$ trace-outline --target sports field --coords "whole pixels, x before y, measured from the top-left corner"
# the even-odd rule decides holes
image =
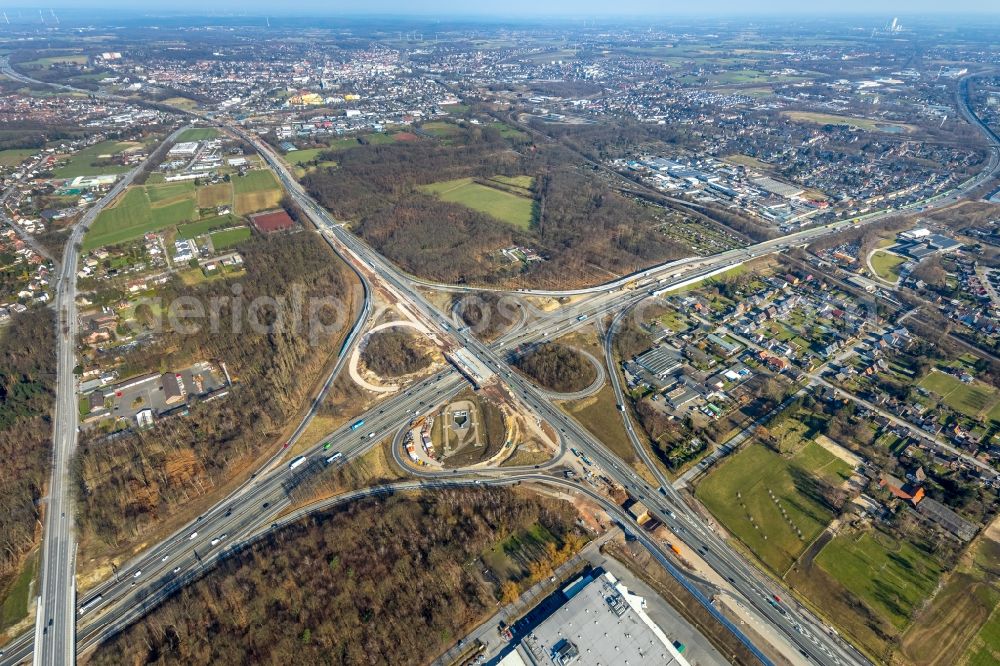
[[[214,250],[219,251],[231,247],[247,239],[251,236],[251,231],[249,227],[242,226],[212,233],[210,236]]]
[[[768,567],[779,574],[784,573],[807,547],[828,525],[835,514],[818,499],[817,483],[820,479],[836,484],[849,476],[851,467],[811,440],[790,457],[782,456],[759,444],[752,444],[724,462],[696,487],[696,495],[724,526],[735,535]]]
[[[943,569],[931,554],[922,551],[909,542],[899,541],[880,531],[867,531],[860,534],[849,533],[838,535],[825,546],[815,560],[818,565],[898,629],[905,627],[914,611],[934,590]]]
[[[533,217],[534,204],[533,199],[479,183],[470,178],[463,178],[449,181],[444,181],[423,186],[422,190],[444,201],[462,205],[523,229],[529,228]]]
[[[446,140],[454,137],[462,133],[461,128],[454,124],[442,121],[426,122],[420,126],[420,130],[434,137]]]
[[[177,142],[186,142],[207,140],[215,138],[219,136],[219,132],[213,128],[191,128],[186,130],[177,138]]]
[[[918,385],[938,395],[943,403],[956,411],[974,419],[981,418],[984,414],[994,421],[1000,422],[1000,402],[996,388],[977,380],[970,384],[964,383],[955,376],[937,370],[933,370],[920,381]]]
[[[900,267],[908,261],[903,257],[883,251],[877,251],[872,254],[871,261],[872,268],[879,277],[890,282],[896,282],[900,274]]]

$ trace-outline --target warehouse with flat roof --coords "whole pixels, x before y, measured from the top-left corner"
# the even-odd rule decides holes
[[[608,571],[597,577],[584,576],[564,589],[567,601],[528,633],[517,648],[524,664],[566,666],[636,666],[646,664],[688,666],[688,662],[655,622],[646,614],[644,598],[632,593]]]

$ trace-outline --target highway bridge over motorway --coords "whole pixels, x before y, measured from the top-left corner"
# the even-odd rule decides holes
[[[623,416],[629,436],[661,485],[654,489],[573,418],[552,403],[549,396],[507,366],[507,354],[518,345],[561,336],[606,315],[616,314],[650,297],[649,292],[669,289],[763,255],[781,251],[856,224],[868,224],[900,212],[884,211],[807,230],[710,257],[697,257],[654,267],[605,285],[569,292],[531,290],[528,294],[585,296],[578,304],[527,322],[489,345],[448,324],[448,316],[430,303],[421,289],[455,287],[429,284],[404,274],[338,223],[301,188],[281,158],[257,137],[238,126],[212,121],[252,143],[279,177],[288,192],[332,246],[354,267],[366,284],[365,305],[341,352],[339,361],[297,429],[296,437],[304,430],[368,317],[372,285],[399,296],[449,348],[463,348],[479,363],[492,369],[511,394],[558,430],[563,451],[569,443],[589,457],[671,529],[729,583],[729,590],[812,663],[832,665],[868,663],[866,658],[798,604],[772,603],[776,595],[791,598],[787,591],[761,573],[714,533],[659,473]],[[364,429],[339,428],[320,441],[333,441],[333,450],[324,452],[320,443],[304,453],[309,463],[293,470],[274,464],[277,456],[230,495],[186,526],[121,566],[117,573],[74,601],[73,560],[42,558],[42,578],[50,577],[52,596],[41,608],[61,608],[52,632],[26,633],[7,645],[0,664],[20,663],[34,653],[48,664],[72,662],[75,647],[88,649],[136,620],[179,587],[198,576],[249,539],[283,524],[277,517],[293,505],[297,486],[329,468],[358,456],[397,432],[415,416],[464,387],[465,379],[450,367],[381,402],[363,415]],[[570,482],[555,478],[543,466],[536,470],[452,472],[450,478],[430,478],[409,488],[402,485],[397,489],[432,488],[455,483],[543,482],[590,495],[636,534],[664,566],[687,585],[691,583],[671,563],[668,555],[607,500]],[[988,168],[959,187],[920,204],[920,208],[948,205],[996,175],[1000,161],[1000,142],[987,132],[992,148]],[[71,537],[71,519],[51,522],[51,504],[46,517],[45,543]],[[33,82],[0,61],[0,69],[9,76]],[[59,382],[59,401],[73,391],[72,383]],[[52,472],[65,475],[65,455]],[[622,289],[627,283],[639,284],[639,290]],[[327,463],[334,450],[343,456]]]

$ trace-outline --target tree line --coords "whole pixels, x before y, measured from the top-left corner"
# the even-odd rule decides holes
[[[0,591],[4,590],[6,581],[18,570],[24,557],[36,544],[38,522],[41,518],[39,507],[48,476],[52,436],[52,414],[56,373],[55,336],[55,319],[52,309],[36,307],[13,317],[6,331],[0,332],[0,459],[3,463],[0,467]]]
[[[315,234],[300,233],[252,239],[239,246],[247,273],[237,285],[220,280],[189,287],[177,279],[163,288],[164,304],[184,295],[208,304],[216,297],[223,302],[215,332],[206,320],[197,332],[166,331],[121,361],[133,372],[162,372],[179,369],[194,361],[217,360],[225,362],[235,383],[226,397],[206,403],[190,400],[188,416],[159,419],[152,428],[108,436],[95,430],[84,433],[72,467],[78,490],[80,530],[115,548],[134,542],[190,502],[215,488],[278,442],[281,431],[308,396],[349,322],[347,314],[352,296],[349,274],[330,248]],[[258,297],[291,298],[298,291],[307,305],[315,298],[334,298],[340,305],[340,322],[312,345],[310,337],[314,331],[291,325],[290,319],[279,320],[272,309],[260,318],[275,325],[265,332],[248,327],[248,304]],[[338,313],[330,311],[321,319],[332,328]]]
[[[530,529],[553,536],[552,548],[540,548],[538,560],[555,561],[533,566],[540,577],[581,543],[573,528],[575,513],[568,504],[509,489],[480,488],[473,490],[443,490],[428,494],[364,500],[306,518],[272,535],[225,560],[202,580],[185,587],[138,623],[96,650],[91,663],[96,665],[210,663],[220,666],[251,663],[328,664],[358,665],[385,664],[396,666],[427,663],[492,614],[500,597],[517,593],[509,577],[495,583],[480,576],[481,566],[468,566],[498,544],[511,542]]]

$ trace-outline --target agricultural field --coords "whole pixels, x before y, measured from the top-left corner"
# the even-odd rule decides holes
[[[277,181],[270,170],[253,170],[248,172],[243,176],[237,176],[232,179],[232,183],[235,194],[235,212],[240,215],[276,207],[282,196],[282,190]]]
[[[890,122],[867,118],[801,111],[785,111],[781,114],[793,121],[798,122],[822,125],[845,125],[868,131],[880,131],[894,133],[910,133],[915,132],[917,128],[907,124]]]
[[[179,200],[188,199],[195,191],[194,183],[190,181],[185,182],[169,183],[146,187],[146,194],[149,200],[152,205]]]
[[[53,171],[54,176],[58,178],[74,178],[80,176],[88,176],[123,173],[128,171],[130,167],[123,165],[101,165],[101,162],[112,156],[117,155],[131,148],[139,148],[142,144],[131,142],[121,142],[109,140],[88,147],[74,153],[66,164],[56,167]]]
[[[457,180],[444,181],[424,186],[421,189],[441,200],[461,205],[486,214],[522,229],[528,229],[532,223],[534,212],[534,201],[529,197],[513,193],[523,186],[511,184],[507,189],[500,189],[471,178],[462,178]]]
[[[213,247],[217,252],[234,246],[248,239],[251,235],[251,231],[249,227],[245,226],[241,226],[212,233],[210,235]]]
[[[1000,402],[996,388],[978,380],[974,380],[971,384],[964,383],[955,376],[936,370],[932,370],[917,384],[937,395],[946,406],[972,419],[981,419],[985,417],[1000,423]]]
[[[198,188],[197,197],[197,204],[199,208],[214,208],[226,205],[231,205],[233,200],[233,188],[232,184],[223,182],[204,186]]]
[[[1000,577],[1000,521],[994,521],[970,547],[960,560],[954,572],[945,580],[931,603],[919,613],[901,640],[901,650],[907,661],[915,666],[949,666],[953,664],[994,664],[1000,662]]]
[[[812,441],[803,445],[793,456],[782,456],[759,444],[752,444],[724,462],[696,487],[696,495],[724,526],[751,550],[769,569],[781,574],[788,570],[811,542],[822,532],[833,518],[833,513],[817,496],[816,484],[820,480],[835,484],[848,478],[851,471],[850,466]]]
[[[907,259],[903,257],[883,251],[877,251],[872,254],[871,261],[872,268],[878,277],[891,282],[896,282],[900,275],[900,267],[906,263]]]
[[[878,530],[855,533],[844,533],[833,538],[816,557],[816,564],[829,574],[842,585],[899,630],[907,625],[914,611],[935,589],[943,568],[930,553],[924,552],[911,543],[898,540]]]
[[[243,177],[234,177],[232,182],[201,186],[196,186],[193,182],[148,184],[132,187],[111,206],[102,211],[83,240],[83,250],[120,243],[140,237],[145,233],[177,226],[178,238],[192,238],[216,230],[238,225],[240,215],[277,207],[283,192],[270,170],[256,170]],[[234,191],[237,215],[214,215],[198,220],[198,208],[213,209],[218,205],[230,204]],[[238,242],[243,239],[239,234],[223,234],[218,240],[224,247]]]

